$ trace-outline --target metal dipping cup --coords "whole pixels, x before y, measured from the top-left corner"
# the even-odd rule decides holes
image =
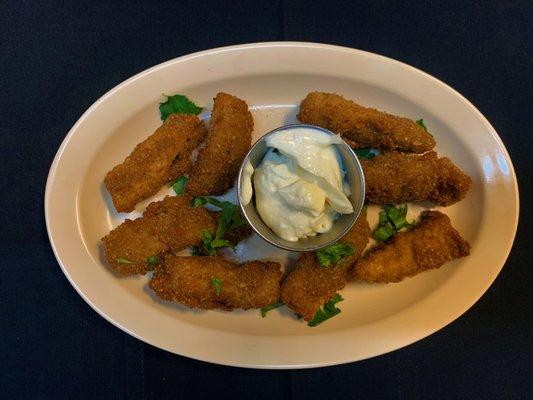
[[[264,135],[253,145],[244,159],[239,171],[237,185],[238,202],[245,218],[256,233],[266,241],[280,248],[291,251],[304,252],[317,250],[328,246],[339,240],[353,226],[363,209],[365,196],[365,181],[362,167],[356,155],[347,143],[335,144],[342,160],[346,174],[346,179],[350,187],[351,193],[349,198],[354,210],[353,214],[341,214],[328,232],[320,233],[315,236],[301,239],[295,242],[285,240],[275,234],[262,220],[255,207],[255,195],[247,205],[243,205],[241,201],[241,194],[244,176],[243,172],[248,160],[255,170],[262,160],[267,151],[266,138],[283,130],[304,128],[316,130],[331,135],[336,135],[330,131],[316,126],[304,124],[290,124],[278,128]]]

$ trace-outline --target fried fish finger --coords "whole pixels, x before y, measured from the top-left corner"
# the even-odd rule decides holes
[[[208,257],[180,257],[172,256],[166,258],[164,262],[156,267],[150,286],[159,297],[165,300],[183,304],[191,308],[231,310],[235,308],[247,309],[264,307],[279,300],[281,273],[280,264],[274,262],[258,261],[252,261],[239,265],[218,256]]]
[[[431,150],[435,145],[435,139],[423,128],[410,119],[389,114],[375,109],[362,106],[337,94],[318,92],[310,92],[301,103],[298,118],[304,123],[320,126],[339,134],[355,148],[378,148],[392,150],[398,150],[421,153]]]
[[[336,266],[320,266],[315,252],[303,253],[299,256],[296,266],[289,274],[283,283],[281,291],[281,299],[291,310],[300,315],[307,321],[312,319],[318,309],[332,297],[335,293],[343,288],[351,276],[353,264],[367,245],[370,234],[370,229],[365,214],[362,213],[353,227],[340,241],[352,245],[355,251],[353,255],[341,259]]]
[[[209,133],[204,148],[200,150],[197,161],[192,168],[186,189],[187,193],[197,196],[208,195],[220,195],[226,192],[233,184],[241,163],[251,146],[251,136],[253,128],[253,119],[246,103],[234,96],[224,93],[218,93],[214,100],[213,112],[210,121]]]
[[[440,157],[432,151],[422,155],[409,154],[397,152],[386,152],[370,160],[360,160],[365,174],[366,190],[366,201],[375,204],[395,204],[404,202],[429,200],[441,206],[448,206],[462,200],[466,195],[471,185],[471,179],[446,157]]]
[[[206,229],[213,234],[217,226],[217,221],[207,209],[201,207],[195,208],[190,206],[191,196],[173,196],[150,204],[141,218],[126,221],[113,230],[103,239],[104,254],[110,266],[116,274],[124,276],[135,274],[146,274],[148,267],[148,257],[159,257],[171,251],[179,251],[191,246],[199,245],[202,240],[202,230]]]
[[[427,211],[422,214],[422,220],[410,230],[405,232],[400,232],[387,243],[366,254],[358,260],[354,268],[354,276],[357,281],[388,283],[401,281],[406,277],[410,277],[426,270],[440,268],[445,262],[458,258],[470,255],[470,246],[451,225],[450,220],[446,215],[438,211]]]
[[[178,177],[187,171],[190,166],[191,153],[204,139],[207,133],[206,129],[202,121],[196,116],[188,114],[172,114],[166,120],[154,133],[145,140],[137,145],[131,154],[120,164],[107,173],[104,182],[111,196],[114,206],[118,212],[131,212],[139,201],[156,193],[162,185]]]

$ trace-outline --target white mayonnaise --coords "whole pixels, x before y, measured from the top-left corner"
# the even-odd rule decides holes
[[[340,157],[334,145],[342,142],[341,138],[310,128],[299,127],[280,131],[268,137],[265,142],[270,148],[255,171],[251,165],[245,167],[241,202],[247,204],[252,196],[251,177],[253,173],[253,189],[255,193],[256,209],[263,220],[277,235],[286,240],[293,241],[329,231],[340,214],[348,214],[354,211],[348,197],[350,188],[345,182]]]
[[[242,179],[242,184],[240,196],[240,201],[245,205],[249,203],[251,199],[253,194],[252,181],[252,176],[254,172],[254,169],[252,165],[249,160],[248,160],[244,167],[242,174],[243,174]]]

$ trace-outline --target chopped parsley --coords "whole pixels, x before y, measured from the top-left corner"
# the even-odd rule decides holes
[[[126,258],[117,258],[116,261],[117,263],[122,264],[133,264],[133,261]]]
[[[376,153],[370,148],[363,148],[361,149],[353,149],[356,155],[360,158],[369,160],[373,159],[376,155]]]
[[[159,258],[155,256],[149,256],[147,259],[147,264],[152,267],[158,264],[159,262]]]
[[[308,326],[315,327],[319,325],[323,322],[339,314],[342,311],[334,305],[344,300],[340,294],[335,294],[329,301],[324,304],[322,308],[318,309],[314,316],[312,320],[308,322]]]
[[[214,237],[208,230],[204,229],[202,232],[202,249],[193,249],[193,254],[195,252],[200,254],[205,253],[209,255],[216,255],[216,248],[233,247],[231,242],[222,237],[229,231],[240,227],[245,224],[245,222],[242,217],[238,206],[228,201],[222,201],[208,197],[194,197],[191,203],[191,207],[197,207],[209,204],[221,209],[217,228]]]
[[[223,281],[219,278],[215,277],[211,277],[211,282],[215,290],[216,296],[219,297]]]
[[[391,227],[390,223],[386,223],[385,225],[379,227],[374,234],[374,239],[378,241],[382,241],[383,242],[388,240],[393,237],[396,232],[392,226]]]
[[[184,191],[186,185],[188,181],[188,177],[184,176],[182,176],[177,179],[177,180],[173,182],[172,187],[176,195],[182,195]]]
[[[407,205],[397,207],[393,205],[384,205],[384,211],[380,211],[379,216],[379,228],[375,231],[373,236],[375,240],[385,242],[394,236],[396,232],[411,225],[406,219],[407,211]]]
[[[177,94],[172,96],[167,96],[167,101],[159,104],[159,108],[162,120],[166,120],[171,114],[178,113],[192,114],[196,115],[200,113],[204,108],[198,106],[190,100],[184,95]]]
[[[260,311],[262,317],[265,318],[268,312],[272,310],[283,306],[285,304],[281,301],[278,301],[276,302],[261,308]]]
[[[204,206],[207,202],[207,198],[205,197],[200,196],[198,197],[194,197],[192,200],[190,205],[195,208],[197,207]]]
[[[216,255],[216,248],[228,247],[232,247],[231,243],[227,240],[215,237],[213,237],[211,233],[206,229],[202,229],[202,241],[203,243],[201,248],[195,250],[199,254]]]
[[[433,137],[433,136],[428,130],[425,124],[423,119],[418,119],[420,120],[416,120],[416,124],[417,124],[423,128],[426,132],[428,134]]]
[[[354,249],[352,245],[339,242],[333,244],[317,251],[316,254],[320,265],[326,267],[332,264],[337,264],[343,257],[348,256],[354,254]]]
[[[397,207],[388,205],[385,206],[386,215],[389,221],[393,224],[395,229],[399,230],[410,225],[406,220],[407,210],[407,205]]]
[[[225,207],[236,207],[238,206],[228,201],[221,201],[213,197],[197,196],[192,199],[191,203],[191,207],[195,207],[205,206],[206,204],[210,204],[218,208],[222,209]]]
[[[416,124],[417,124],[422,127],[426,132],[427,130],[427,128],[425,124],[423,119],[418,119],[420,120],[416,120]]]

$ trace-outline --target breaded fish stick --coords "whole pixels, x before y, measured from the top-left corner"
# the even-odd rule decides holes
[[[366,201],[375,204],[395,204],[404,202],[429,200],[441,206],[448,206],[461,200],[466,196],[471,184],[471,179],[457,167],[446,157],[439,158],[435,152],[432,151],[422,155],[409,154],[396,152],[386,152],[370,160],[360,160],[365,174],[366,190]]]
[[[300,315],[307,321],[313,319],[315,312],[338,291],[342,289],[351,277],[353,264],[367,245],[370,234],[370,229],[365,214],[361,213],[353,228],[339,241],[352,245],[355,251],[354,255],[342,258],[336,266],[320,266],[315,252],[303,253],[299,256],[296,266],[289,274],[283,283],[281,291],[281,299],[291,310]]]
[[[224,93],[218,93],[214,100],[213,112],[210,121],[209,133],[204,148],[200,150],[197,161],[193,166],[186,188],[186,192],[196,196],[207,195],[220,195],[226,192],[233,184],[241,163],[251,146],[251,136],[253,129],[253,119],[246,103],[234,96]]]
[[[131,212],[134,208],[136,203],[156,193],[162,185],[178,177],[189,169],[190,165],[191,152],[204,140],[207,132],[203,122],[196,116],[188,114],[172,114],[166,120],[152,135],[136,146],[132,153],[121,163],[108,172],[105,178],[105,184],[111,196],[114,206],[118,212]]]
[[[252,261],[239,265],[218,256],[208,257],[180,257],[172,256],[166,258],[164,262],[156,267],[150,286],[159,297],[165,300],[183,304],[191,308],[211,309],[216,308],[227,310],[238,308],[247,309],[264,307],[279,300],[281,273],[280,264],[273,262]]]
[[[389,114],[375,109],[362,106],[337,94],[318,92],[310,92],[301,103],[298,117],[301,122],[322,127],[339,134],[355,148],[375,148],[406,151],[418,153],[422,153],[432,149],[435,145],[435,140],[427,131],[410,119]]]
[[[451,225],[450,220],[446,215],[438,211],[427,211],[422,214],[422,220],[410,230],[405,232],[400,232],[387,243],[366,254],[358,260],[354,268],[354,276],[356,280],[381,283],[398,282],[406,277],[410,277],[426,270],[438,268],[448,261],[461,257],[469,256],[470,252],[470,246]]]
[[[124,276],[135,274],[145,274],[148,268],[148,257],[154,256],[159,257],[171,251],[180,251],[190,246],[199,245],[202,240],[201,230],[206,229],[213,234],[217,226],[217,219],[206,209],[202,207],[196,208],[190,206],[191,196],[172,196],[158,202],[154,202],[149,205],[142,217],[135,220],[127,220],[112,231],[102,239],[106,259],[116,274]]]

